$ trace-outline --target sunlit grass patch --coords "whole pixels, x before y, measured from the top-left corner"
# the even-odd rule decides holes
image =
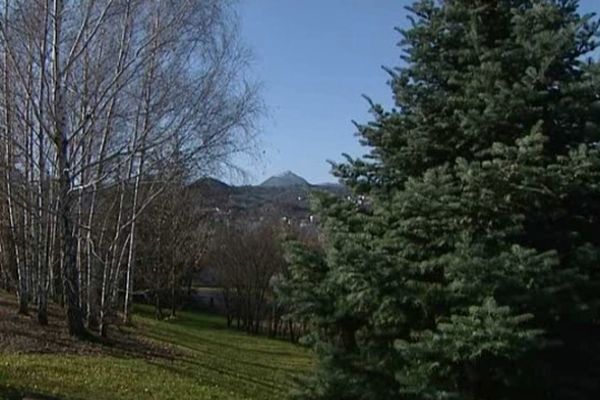
[[[219,317],[183,312],[175,320],[157,321],[149,317],[151,310],[142,306],[134,320],[137,331],[144,337],[166,346],[173,346],[176,354],[175,359],[119,357],[112,355],[85,356],[52,354],[0,354],[0,398],[19,398],[25,394],[66,399],[233,399],[282,399],[293,385],[294,377],[310,368],[312,360],[310,355],[305,349],[283,341],[251,336],[238,332],[225,329],[225,322]]]

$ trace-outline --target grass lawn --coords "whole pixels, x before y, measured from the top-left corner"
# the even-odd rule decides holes
[[[226,329],[223,318],[201,314],[181,312],[178,318],[170,321],[157,321],[153,319],[151,309],[139,306],[134,320],[135,334],[157,346],[169,349],[171,356],[160,356],[136,357],[126,353],[121,356],[118,352],[91,354],[22,353],[0,352],[0,398],[21,399],[26,395],[34,399],[217,399],[254,399],[259,400],[282,399],[293,385],[293,377],[309,369],[312,361],[309,353],[305,349],[283,341],[251,336]]]

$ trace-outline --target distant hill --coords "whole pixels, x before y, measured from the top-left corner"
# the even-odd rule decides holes
[[[191,187],[200,191],[208,195],[213,195],[218,194],[220,195],[229,193],[231,191],[232,187],[221,181],[217,179],[209,177],[204,177],[192,183]]]
[[[310,204],[310,193],[317,191],[323,191],[342,196],[347,193],[347,189],[339,184],[332,183],[317,185],[312,185],[299,176],[289,171],[272,177],[259,185],[232,186],[213,178],[202,178],[191,185],[192,190],[197,193],[198,205],[216,219],[253,221],[265,219],[276,219],[285,218],[300,222],[309,220],[311,215]]]
[[[281,174],[273,176],[264,181],[260,186],[265,187],[309,187],[310,185],[305,179],[297,175],[290,171],[287,171]]]

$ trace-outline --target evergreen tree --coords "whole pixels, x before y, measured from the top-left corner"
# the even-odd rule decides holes
[[[404,67],[389,71],[396,109],[388,111],[372,103],[373,121],[359,127],[359,133],[371,152],[362,159],[351,159],[335,168],[335,173],[353,190],[351,201],[319,196],[316,202],[328,243],[323,254],[296,246],[290,250],[291,271],[281,290],[297,317],[306,320],[313,329],[307,340],[317,352],[318,364],[314,374],[303,383],[298,399],[364,400],[393,399],[600,399],[600,138],[600,66],[590,56],[596,47],[598,23],[591,15],[579,15],[577,0],[419,0],[410,9],[411,28],[401,31]]]

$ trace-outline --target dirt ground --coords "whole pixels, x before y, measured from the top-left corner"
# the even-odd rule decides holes
[[[51,353],[92,355],[97,354],[152,358],[161,358],[174,359],[176,355],[173,349],[159,346],[152,342],[137,335],[134,328],[121,325],[111,325],[106,338],[102,338],[97,335],[91,334],[88,339],[82,340],[69,336],[65,320],[65,311],[55,305],[49,305],[49,326],[42,326],[37,322],[35,309],[31,309],[29,315],[20,315],[16,312],[17,308],[15,296],[0,290],[0,353]]]

